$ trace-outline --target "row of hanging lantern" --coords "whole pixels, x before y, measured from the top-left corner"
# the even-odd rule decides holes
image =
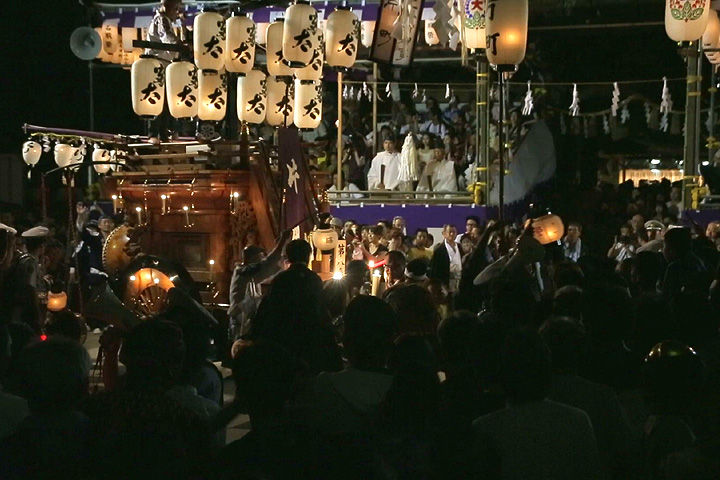
[[[133,46],[133,40],[146,38],[147,34],[147,28],[130,28],[126,27],[120,28],[115,25],[106,24],[95,29],[100,36],[102,43],[102,47],[96,58],[102,62],[118,64],[129,66],[141,56],[142,49]]]
[[[174,118],[189,118],[197,116],[200,120],[219,121],[226,117],[228,72],[237,73],[237,114],[240,121],[256,124],[266,122],[272,126],[288,125],[293,123],[300,128],[317,128],[322,118],[322,76],[324,64],[340,68],[349,68],[355,63],[361,29],[361,24],[356,15],[346,8],[340,7],[328,17],[326,24],[328,38],[325,42],[323,30],[319,28],[317,11],[307,2],[300,0],[286,9],[284,20],[277,20],[264,28],[268,75],[254,67],[258,27],[248,16],[234,16],[225,20],[219,13],[207,11],[195,16],[194,27],[193,64],[187,61],[174,61],[165,70],[160,60],[143,55],[132,66],[132,96],[134,112],[145,117],[154,117],[162,112],[166,96],[170,113]]]
[[[74,165],[79,165],[83,164],[86,153],[86,142],[77,147],[67,143],[55,143],[54,148],[50,148],[50,144],[48,139],[43,139],[44,146],[35,140],[30,140],[24,143],[22,147],[22,153],[23,159],[27,165],[32,168],[39,163],[43,151],[48,152],[52,150],[55,162],[60,169]],[[117,170],[119,166],[125,163],[126,152],[119,150],[102,148],[99,144],[93,146],[92,158],[93,166],[97,173],[105,174],[112,170]]]

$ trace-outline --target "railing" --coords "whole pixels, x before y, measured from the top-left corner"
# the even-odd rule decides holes
[[[350,206],[357,205],[384,204],[430,204],[435,205],[439,204],[443,205],[454,204],[473,204],[473,196],[470,192],[464,191],[434,191],[430,192],[406,191],[391,191],[366,190],[362,191],[328,191],[328,200],[332,203]]]

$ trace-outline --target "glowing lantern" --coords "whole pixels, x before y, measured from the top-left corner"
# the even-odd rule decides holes
[[[103,45],[103,49],[106,53],[111,54],[115,53],[120,47],[120,43],[118,27],[114,25],[105,24],[101,28],[102,32],[101,37]]]
[[[360,22],[356,15],[348,9],[340,7],[329,16],[327,21],[326,60],[330,66],[348,68],[352,67],[355,62],[357,54],[360,30]]]
[[[133,46],[133,40],[143,39],[139,37],[140,33],[138,28],[128,28],[126,27],[121,29],[122,49],[127,52],[132,52],[140,49]]]
[[[268,77],[267,82],[267,109],[266,122],[272,126],[287,126],[292,124],[293,114],[293,108],[294,86],[293,82],[288,79],[279,79],[275,77]]]
[[[338,234],[334,229],[330,228],[328,229],[319,229],[312,232],[312,238],[313,244],[316,248],[322,252],[325,252],[334,250],[338,244]]]
[[[439,44],[439,39],[435,30],[432,24],[433,24],[434,20],[424,20],[424,35],[425,41],[427,45],[431,46]]]
[[[54,156],[56,164],[61,168],[65,167],[71,164],[73,157],[73,147],[67,144],[56,144],[54,148]]]
[[[361,42],[364,47],[371,48],[374,36],[374,32],[376,23],[375,21],[362,21],[361,28]]]
[[[322,86],[320,82],[310,81],[295,79],[295,91],[294,122],[297,127],[303,129],[313,129],[318,127],[322,119]]]
[[[202,71],[199,77],[199,91],[200,103],[198,107],[198,116],[200,120],[215,121],[220,121],[224,119],[226,113],[227,101],[227,87],[225,83],[225,75],[220,74],[215,71]]]
[[[72,150],[72,155],[71,164],[82,164],[84,159],[84,152],[83,154],[84,148],[82,147],[73,147]]]
[[[528,0],[491,0],[488,5],[486,20],[487,43],[486,52],[489,63],[498,67],[499,70],[506,70],[520,64],[524,59],[526,50],[528,23]]]
[[[677,42],[688,41],[695,41],[702,38],[708,24],[710,5],[710,0],[666,0],[665,15],[665,26],[666,32],[669,38]]]
[[[266,41],[267,63],[267,69],[269,74],[275,76],[292,76],[293,70],[285,63],[283,55],[283,38],[284,24],[282,20],[277,20],[270,25],[267,29]]]
[[[313,52],[316,46],[314,42],[317,37],[318,18],[317,11],[305,0],[297,0],[297,2],[287,8],[285,16],[282,45],[282,54],[286,63],[293,68],[298,68],[307,66],[312,58]]]
[[[321,79],[323,71],[324,55],[325,51],[322,31],[318,30],[317,34],[316,47],[313,52],[313,56],[310,63],[306,67],[293,69],[295,78],[303,80],[309,80],[316,81]]]
[[[202,70],[211,70],[220,71],[224,66],[225,57],[224,52],[226,44],[226,24],[224,18],[220,14],[215,12],[205,11],[196,16],[194,20],[194,30],[193,35],[194,49],[194,60],[197,67]]]
[[[102,164],[102,163],[111,161],[110,152],[106,149],[95,147],[92,154],[92,159],[94,168],[97,173],[106,174],[110,169],[110,164]]]
[[[225,55],[225,67],[229,72],[246,73],[252,69],[255,59],[255,43],[256,27],[254,22],[246,16],[235,16],[228,18],[226,23],[227,37]]]
[[[65,292],[54,293],[52,292],[48,292],[47,297],[47,310],[54,312],[58,312],[64,310],[67,305],[67,296]]]
[[[270,24],[266,22],[256,23],[256,29],[255,40],[256,44],[265,45],[266,40],[267,30]]]
[[[28,141],[23,144],[22,151],[23,158],[26,164],[31,167],[35,165],[39,162],[42,152],[42,148],[40,144],[36,142],[32,141]]]
[[[546,215],[535,219],[534,218],[532,225],[534,238],[540,243],[544,245],[561,240],[564,234],[564,226],[562,221],[557,215]]]
[[[267,83],[265,74],[258,70],[251,70],[244,76],[238,77],[237,90],[237,110],[239,120],[246,122],[255,124],[262,123],[266,117],[267,103]]]
[[[484,2],[469,2],[465,3],[466,12],[464,26],[465,44],[467,49],[473,50],[486,48],[485,11],[485,6]]]
[[[166,90],[168,106],[170,114],[175,118],[190,118],[198,115],[198,77],[196,68],[192,63],[185,61],[176,61],[167,66],[166,72]]]
[[[718,13],[714,10],[710,10],[707,27],[702,37],[702,43],[703,49],[719,48],[720,43],[720,21],[718,18]],[[718,63],[719,57],[718,52],[706,52],[705,55],[711,63],[715,64]]]
[[[132,102],[133,108],[136,114],[145,117],[153,117],[161,114],[163,109],[165,88],[164,74],[165,70],[160,61],[149,55],[141,55],[140,59],[134,62],[131,69],[131,80]]]

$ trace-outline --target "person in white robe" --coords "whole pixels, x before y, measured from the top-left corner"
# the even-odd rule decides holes
[[[377,154],[373,160],[368,175],[368,190],[396,190],[400,182],[400,156],[395,150],[395,143],[394,139],[390,138],[383,141],[384,151]]]
[[[434,149],[434,158],[428,162],[420,178],[416,191],[420,192],[435,191],[457,191],[457,182],[454,167],[454,163],[448,159],[445,151],[441,148]]]

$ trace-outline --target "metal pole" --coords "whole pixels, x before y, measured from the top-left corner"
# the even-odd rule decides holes
[[[687,80],[685,117],[685,136],[683,174],[683,182],[682,199],[683,209],[687,210],[691,209],[692,203],[692,189],[695,183],[695,176],[697,172],[698,147],[697,142],[697,120],[699,101],[700,97],[698,68],[699,58],[699,41],[696,45],[691,44],[686,50],[687,66]]]
[[[337,77],[337,84],[338,92],[337,90],[338,113],[337,138],[337,156],[336,160],[337,164],[337,183],[336,187],[338,191],[342,190],[342,164],[343,144],[342,140],[343,122],[343,98],[342,94],[343,84],[343,73],[338,70]]]
[[[377,122],[378,118],[377,113],[377,99],[378,95],[377,92],[378,70],[377,63],[373,63],[373,90],[372,109],[373,147],[373,159],[377,152],[378,143],[377,134]]]
[[[505,136],[504,132],[506,111],[504,101],[505,91],[505,79],[502,71],[498,71],[499,81],[499,107],[500,109],[498,134],[499,146],[499,164],[498,187],[498,220],[502,221],[504,218],[504,174]]]
[[[711,77],[710,86],[708,90],[710,94],[709,121],[709,136],[711,140],[708,141],[708,161],[712,163],[715,151],[713,147],[714,139],[714,131],[715,117],[714,113],[715,107],[715,98],[717,90],[716,82],[717,82],[715,65],[711,65]]]

